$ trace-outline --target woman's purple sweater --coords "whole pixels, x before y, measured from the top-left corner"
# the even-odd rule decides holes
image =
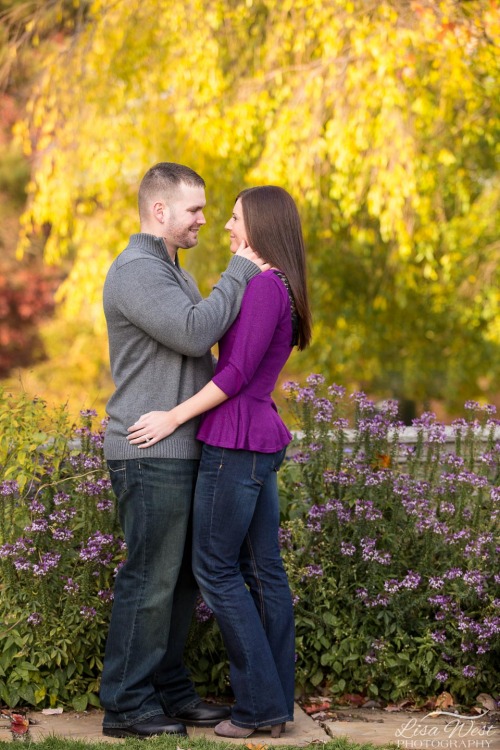
[[[199,440],[214,446],[270,453],[279,451],[291,441],[292,436],[279,416],[271,395],[279,375],[292,350],[292,324],[290,300],[285,285],[273,271],[269,270],[258,275],[249,282],[243,298],[239,315],[219,342],[219,358],[213,381],[230,399],[204,414],[197,435]]]

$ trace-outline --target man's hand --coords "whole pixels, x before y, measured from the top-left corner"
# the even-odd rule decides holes
[[[236,255],[247,259],[256,264],[261,271],[265,271],[271,268],[270,264],[266,263],[254,250],[243,241],[242,241],[235,254]]]
[[[127,440],[139,448],[148,448],[174,432],[179,425],[175,417],[174,409],[170,411],[155,411],[143,414],[134,425],[128,428],[128,433]]]

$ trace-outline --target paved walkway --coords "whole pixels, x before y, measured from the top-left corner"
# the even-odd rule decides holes
[[[345,737],[354,742],[362,744],[371,743],[376,746],[391,745],[409,750],[500,750],[500,726],[497,715],[488,721],[488,716],[475,719],[468,717],[458,718],[448,715],[434,716],[420,712],[400,712],[394,713],[373,709],[342,709],[335,711],[334,719],[314,720],[296,706],[295,723],[287,725],[287,732],[279,739],[271,740],[269,733],[264,732],[256,733],[248,740],[233,740],[217,737],[212,729],[188,728],[189,737],[205,736],[210,739],[243,745],[249,742],[256,745],[291,745],[302,748],[311,744],[325,744],[333,738]],[[28,717],[38,722],[30,727],[31,738],[36,741],[52,735],[78,740],[101,741],[119,744],[122,740],[105,737],[101,733],[102,711],[92,710],[84,713],[71,712],[54,715],[31,712]],[[0,725],[0,740],[8,741],[11,736],[6,722],[2,721]]]
[[[123,740],[102,736],[102,721],[103,713],[97,709],[82,713],[71,712],[55,715],[46,715],[34,711],[28,714],[29,718],[37,722],[30,727],[31,738],[36,741],[52,735],[79,740],[102,741],[121,744]],[[319,724],[304,713],[300,707],[296,705],[294,722],[287,725],[287,730],[280,738],[271,740],[269,732],[261,732],[253,734],[249,740],[233,740],[226,738],[218,738],[212,729],[188,727],[189,737],[197,737],[204,736],[208,738],[243,745],[249,742],[257,744],[288,745],[303,747],[315,742],[325,743],[330,737]],[[0,740],[9,740],[11,735],[7,722],[1,722]]]

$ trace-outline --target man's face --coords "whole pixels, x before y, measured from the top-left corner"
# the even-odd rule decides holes
[[[199,230],[206,222],[203,212],[206,203],[205,192],[202,187],[194,187],[181,183],[177,189],[175,194],[168,202],[165,208],[165,223],[163,236],[169,249],[190,248],[197,244]]]

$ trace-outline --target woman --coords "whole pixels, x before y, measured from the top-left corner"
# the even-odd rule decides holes
[[[238,195],[232,215],[225,228],[229,231],[233,254],[242,242],[250,245],[271,267],[251,280],[248,284],[237,319],[219,342],[219,360],[213,378],[199,393],[168,412],[149,412],[130,428],[129,441],[140,446],[148,436],[148,446],[172,433],[179,425],[203,413],[197,437],[204,443],[194,503],[193,570],[204,599],[216,616],[229,655],[231,684],[236,699],[231,719],[215,726],[215,734],[244,739],[262,726],[271,726],[271,735],[278,738],[286,722],[293,719],[294,689],[294,629],[292,600],[278,545],[279,503],[276,475],[292,436],[278,415],[270,394],[294,346],[304,349],[311,338],[311,321],[306,285],[305,251],[299,215],[292,197],[280,187],[264,186],[245,190]]]

